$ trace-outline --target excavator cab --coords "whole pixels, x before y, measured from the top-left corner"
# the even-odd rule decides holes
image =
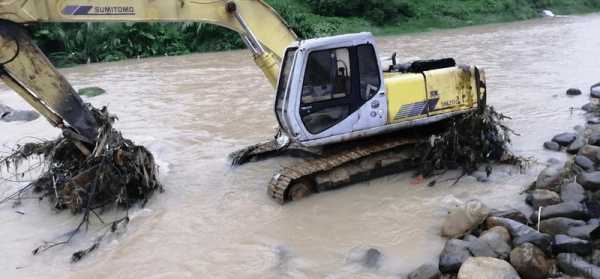
[[[381,70],[373,36],[368,32],[302,41],[292,45],[286,50],[281,69],[275,104],[276,115],[281,127],[292,140],[306,146],[319,145],[341,140],[344,136],[372,128],[384,126],[387,121],[387,103]]]

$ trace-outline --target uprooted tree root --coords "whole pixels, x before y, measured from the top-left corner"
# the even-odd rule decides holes
[[[113,207],[127,209],[136,204],[144,205],[156,190],[163,192],[162,186],[158,180],[158,168],[151,153],[145,147],[136,145],[130,140],[124,138],[112,125],[116,118],[112,116],[105,109],[92,109],[99,126],[99,134],[95,145],[87,144],[71,139],[68,134],[55,140],[38,143],[29,143],[21,146],[12,155],[0,160],[9,169],[34,156],[44,157],[45,166],[40,177],[14,194],[0,202],[11,200],[19,202],[24,193],[32,191],[40,199],[48,199],[56,210],[69,210],[74,214],[84,214],[81,222],[75,230],[66,234],[66,240],[46,243],[32,252],[36,254],[58,245],[69,243],[75,235],[88,225],[91,215],[95,216],[104,224],[98,212]],[[102,237],[91,247],[73,254],[73,262],[77,261],[98,246]],[[128,216],[107,224],[112,228],[127,223]]]
[[[462,176],[470,174],[478,170],[481,166],[485,165],[489,176],[491,169],[490,164],[498,162],[524,167],[527,160],[515,156],[509,151],[508,146],[511,142],[510,136],[516,134],[501,122],[509,117],[495,111],[493,107],[486,106],[452,119],[442,133],[432,135],[426,139],[421,140],[417,145],[416,150],[420,150],[418,155],[417,174],[426,177],[430,177],[454,169],[462,170]]]

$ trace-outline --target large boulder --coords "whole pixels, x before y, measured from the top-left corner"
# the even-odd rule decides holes
[[[600,83],[593,85],[590,89],[590,96],[593,98],[600,98]]]
[[[594,170],[595,164],[592,160],[586,157],[581,155],[577,155],[575,158],[575,164],[581,168],[583,170],[587,172],[592,171]]]
[[[571,154],[577,154],[581,148],[583,148],[586,144],[587,143],[584,137],[580,136],[578,136],[572,143],[568,145],[566,151]]]
[[[575,254],[569,253],[562,253],[557,256],[557,264],[560,270],[567,274],[571,276],[587,278],[600,278],[600,267],[593,265],[585,260],[579,256]]]
[[[27,122],[35,120],[41,116],[36,112],[32,111],[20,110],[15,110],[7,106],[0,104],[0,121],[9,122],[19,121],[23,121]]]
[[[547,149],[553,151],[560,151],[561,147],[559,144],[553,141],[546,141],[543,146]]]
[[[552,190],[556,188],[561,182],[562,169],[556,166],[549,166],[540,172],[536,181],[536,189],[547,189]]]
[[[483,223],[490,213],[490,209],[481,202],[476,200],[474,200],[455,207],[451,209],[442,226],[442,236],[449,238],[457,238],[463,236],[474,228]]]
[[[588,103],[584,105],[580,108],[586,112],[593,112],[597,106],[592,103]]]
[[[458,275],[458,279],[519,279],[520,277],[514,268],[506,261],[487,257],[474,257],[468,259],[461,267]]]
[[[578,155],[580,155],[584,156],[588,158],[598,164],[600,152],[600,146],[597,146],[588,144],[583,147],[579,150]]]
[[[456,273],[464,262],[471,257],[471,255],[468,249],[468,243],[462,240],[454,239],[449,239],[446,243],[440,255],[439,260],[439,270],[444,273]]]
[[[536,189],[529,193],[525,201],[535,209],[546,206],[553,205],[561,203],[560,195],[555,192],[549,190],[543,189]]]
[[[511,239],[510,234],[507,229],[503,227],[498,226],[493,228],[482,233],[479,238],[478,241],[485,243],[487,245],[484,247],[489,247],[494,254],[493,258],[494,257],[502,259],[507,259],[509,255],[511,250],[510,241]],[[473,255],[478,256],[474,252]]]
[[[522,278],[527,279],[543,279],[547,278],[551,271],[552,267],[551,261],[547,259],[545,253],[541,249],[530,243],[526,243],[513,249],[510,255],[510,262]]]
[[[568,183],[570,184],[565,184],[561,186],[561,200],[564,202],[574,202],[578,203],[582,202],[585,198],[585,190],[582,186],[577,183]]]
[[[566,92],[567,95],[572,96],[577,96],[582,94],[581,90],[576,88],[569,88]]]
[[[511,239],[511,237],[510,232],[504,227],[500,226],[496,226],[484,231],[480,234],[480,238],[486,238],[488,234],[491,235],[496,235],[490,237],[492,238],[500,237],[504,242],[509,243],[510,243]]]
[[[596,224],[587,224],[589,225],[580,226],[576,226],[572,227],[567,231],[567,235],[571,236],[572,237],[588,240],[592,239],[592,232],[598,228],[599,226]]]
[[[559,204],[543,207],[539,218],[543,220],[547,219],[559,217],[572,218],[570,219],[586,220],[590,219],[586,206],[580,203],[570,202],[565,202]],[[530,217],[531,220],[534,221],[538,219],[538,210],[534,211]]]
[[[598,171],[594,171],[596,172],[591,172],[587,173],[585,172],[578,175],[576,179],[577,183],[578,183],[585,188],[584,189],[591,191],[595,191],[600,190],[600,172]]]
[[[533,243],[544,251],[549,251],[551,246],[552,238],[551,236],[547,234],[541,233],[526,225],[513,220],[508,219],[499,217],[489,217],[486,222],[488,227],[499,226],[505,227],[510,233],[512,237],[512,242],[513,246],[519,246],[525,243]]]
[[[573,253],[581,255],[588,255],[593,252],[593,248],[590,242],[580,239],[560,234],[562,235],[556,235],[552,247],[554,253]]]
[[[511,208],[513,209],[501,210],[492,210],[490,214],[490,216],[496,217],[500,217],[509,219],[525,224],[527,224],[529,221],[527,217],[524,213],[517,209]],[[489,227],[487,228],[491,228],[493,227]]]
[[[553,137],[552,141],[553,141],[564,147],[568,146],[569,145],[576,140],[577,136],[575,133],[561,133],[563,134],[559,134]]]
[[[500,256],[495,253],[495,252],[488,244],[488,243],[483,241],[476,237],[471,235],[467,235],[463,240],[467,242],[467,248],[471,254],[472,256],[479,257],[492,257],[496,258]]]
[[[540,232],[545,233],[552,235],[564,234],[568,234],[569,230],[574,227],[587,225],[584,221],[567,218],[561,217],[552,218],[541,221],[539,225]]]
[[[441,276],[441,274],[437,266],[436,266],[432,264],[426,264],[421,266],[414,271],[412,272],[408,275],[408,279],[439,279]]]
[[[588,140],[588,143],[592,145],[596,146],[600,145],[600,132],[596,131],[594,132],[592,132]]]

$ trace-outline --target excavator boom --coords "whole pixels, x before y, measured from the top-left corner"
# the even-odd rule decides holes
[[[253,55],[255,61],[272,85],[276,86],[280,63],[287,46],[297,40],[296,36],[276,12],[261,0],[94,0],[0,0],[0,78],[50,121],[55,127],[69,127],[92,142],[96,136],[96,124],[91,113],[65,78],[59,73],[35,44],[20,24],[47,22],[200,22],[223,26],[239,33]]]

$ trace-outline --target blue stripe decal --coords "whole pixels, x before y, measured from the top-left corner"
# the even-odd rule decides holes
[[[80,6],[76,6],[70,5],[64,8],[62,12],[65,15],[73,15],[75,12],[79,7]]]
[[[74,13],[73,15],[87,15],[92,10],[93,6],[80,6]]]

